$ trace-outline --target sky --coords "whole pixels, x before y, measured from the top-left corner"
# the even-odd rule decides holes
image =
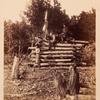
[[[11,19],[12,21],[21,20],[21,16],[23,15],[23,11],[25,10],[27,6],[30,2],[30,0],[0,0],[0,8],[3,8],[1,9],[0,10],[2,13],[2,17],[0,17],[0,19],[2,19],[6,20]],[[88,11],[92,9],[90,8],[95,8],[95,0],[59,0],[59,1],[61,4],[62,8],[66,10],[66,14],[68,14],[70,16],[75,15],[79,15],[81,11]],[[54,0],[51,0],[51,4],[52,2]]]

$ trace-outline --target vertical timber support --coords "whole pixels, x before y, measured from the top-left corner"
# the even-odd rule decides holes
[[[38,47],[36,47],[36,61],[35,62],[36,66],[40,67],[40,48]]]
[[[19,67],[19,59],[16,55],[14,58],[12,69],[12,71],[11,75],[12,79],[18,79],[18,75]]]

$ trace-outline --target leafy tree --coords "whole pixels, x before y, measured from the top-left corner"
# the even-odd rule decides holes
[[[73,33],[73,37],[76,39],[80,40],[95,41],[95,14],[96,16],[95,11],[96,10],[92,9],[93,10],[88,12],[82,11],[79,16],[74,16],[74,14],[71,18],[69,26],[69,30]]]
[[[32,0],[30,7],[29,5],[26,11],[24,11],[24,13],[26,16],[31,25],[32,30],[35,35],[37,35],[35,34],[41,32],[44,20],[43,18],[44,18],[45,4],[44,0]]]
[[[84,11],[78,16],[80,17],[78,25],[78,38],[81,39],[91,41],[95,41],[95,15],[96,17],[95,11],[93,8],[92,11],[88,12],[84,12]]]
[[[13,23],[10,21],[6,22],[5,20],[4,25],[4,39],[5,53],[10,54],[10,55],[14,53],[20,54],[21,53],[25,53],[27,49],[26,49],[30,44],[31,41],[30,36],[30,26],[26,24],[27,23],[23,20],[20,22],[18,22],[18,21],[14,23]]]
[[[11,25],[12,25],[12,21],[10,20],[8,21],[4,21],[4,50],[5,54],[11,53],[12,49],[12,41],[13,43],[12,38],[12,34],[11,36],[12,32]]]
[[[28,50],[24,48],[28,47],[30,42],[31,42],[30,37],[30,30],[29,32],[30,29],[29,24],[28,26],[24,20],[21,22],[17,22],[12,24],[12,28],[13,34],[12,35],[14,42],[15,49],[14,47],[15,51],[15,52],[20,53],[18,54],[26,52],[25,50]],[[17,50],[17,51],[16,52],[16,50]]]
[[[73,38],[78,39],[79,39],[78,32],[78,26],[79,18],[80,17],[76,16],[73,15],[70,20],[70,23],[68,28],[70,33],[71,31]]]
[[[64,24],[67,25],[69,24],[70,20],[69,16],[65,14],[64,10],[61,10],[61,6],[60,3],[57,2],[57,0],[55,0],[54,5],[54,7],[49,8],[48,11],[48,19],[49,27],[48,27],[50,31],[53,31],[55,33],[61,33],[62,31],[63,26]]]
[[[28,20],[30,23],[32,27],[33,31],[33,32],[35,35],[42,32],[43,25],[44,23],[45,12],[47,9],[48,13],[48,19],[47,17],[48,21],[48,29],[49,31],[53,31],[54,33],[58,33],[62,31],[62,28],[63,24],[69,24],[69,16],[65,14],[65,13],[62,9],[61,11],[61,6],[59,2],[56,0],[54,0],[54,6],[51,5],[49,0],[48,1],[42,0],[32,0],[32,3],[27,9],[24,13],[28,19]]]

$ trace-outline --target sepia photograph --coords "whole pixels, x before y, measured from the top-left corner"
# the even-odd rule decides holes
[[[12,0],[6,1],[4,0],[5,4],[4,23],[4,84],[3,88],[4,92],[4,100],[96,100],[96,15],[95,0]]]

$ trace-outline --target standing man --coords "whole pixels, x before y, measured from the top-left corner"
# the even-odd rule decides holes
[[[79,92],[79,87],[80,89],[79,82],[79,74],[76,68],[76,66],[70,66],[69,71],[69,80],[68,84],[69,92],[71,96],[72,100],[77,100],[78,99],[77,95]]]
[[[36,47],[36,63],[35,61],[36,65],[36,66],[40,66],[40,50],[42,39],[39,37],[37,37],[36,40],[36,45],[35,43]]]
[[[54,33],[53,35],[53,32],[50,32],[49,39],[49,49],[50,51],[51,47],[55,47],[56,38]]]
[[[63,27],[61,35],[61,42],[64,42],[66,39],[66,26],[64,24]]]

